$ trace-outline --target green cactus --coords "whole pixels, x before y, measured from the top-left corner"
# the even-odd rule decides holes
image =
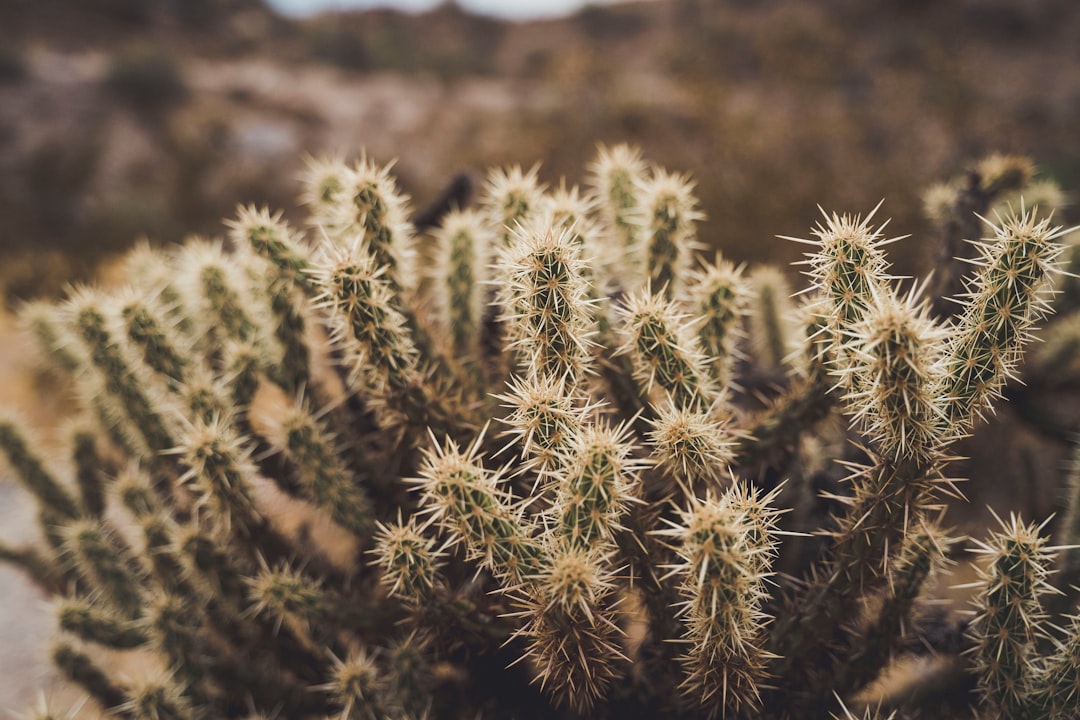
[[[984,570],[985,589],[977,598],[977,612],[972,631],[975,641],[975,656],[979,679],[979,688],[988,717],[1031,717],[1034,695],[1031,691],[1034,651],[1042,620],[1039,597],[1053,589],[1046,582],[1051,556],[1045,549],[1046,538],[1040,536],[1040,527],[1022,525],[1014,515],[1002,524],[1002,530],[977,549],[987,557],[987,566]]]
[[[940,189],[927,200],[946,224],[972,197],[1000,209],[950,314],[920,284],[889,277],[884,230],[868,215],[827,214],[811,233],[806,300],[796,307],[783,273],[697,259],[699,214],[690,178],[647,165],[630,146],[599,149],[584,193],[564,181],[549,192],[537,168],[493,170],[478,208],[452,210],[422,243],[388,165],[312,159],[302,188],[310,229],[299,233],[276,212],[244,206],[228,224],[230,243],[194,239],[176,253],[141,245],[128,259],[131,287],[75,290],[64,303],[28,303],[21,319],[51,373],[70,376],[82,405],[71,433],[70,473],[16,413],[0,419],[0,447],[12,472],[38,503],[43,544],[0,545],[0,556],[58,599],[55,665],[108,716],[123,718],[539,718],[608,717],[739,718],[936,717],[977,717],[1072,718],[1080,696],[1079,625],[1070,595],[1052,593],[1051,556],[1042,528],[1014,518],[978,546],[987,559],[975,589],[976,616],[950,646],[922,622],[926,580],[947,563],[938,513],[955,444],[992,411],[1050,305],[1064,232],[1020,199],[1004,210],[1010,191],[1026,188],[1052,206],[1061,199],[1019,159],[999,158],[979,166],[977,187]],[[934,647],[951,672],[919,678],[905,701],[871,689],[921,647]],[[822,517],[810,495],[812,475],[826,475],[831,517]],[[113,669],[112,653],[131,654],[149,667],[138,678]],[[934,716],[933,696],[959,692],[965,708]],[[1063,544],[1075,544],[1078,494],[1074,492]],[[1067,548],[1061,578],[1076,578],[1075,550]],[[1067,344],[1043,354],[1065,372]],[[959,628],[963,613],[946,608],[943,624]]]

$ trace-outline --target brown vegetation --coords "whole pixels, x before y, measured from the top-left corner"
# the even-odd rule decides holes
[[[299,22],[276,17],[256,0],[169,3],[164,0],[101,0],[73,5],[52,0],[18,0],[0,9],[4,55],[0,69],[0,210],[5,218],[0,244],[7,260],[3,281],[10,297],[45,293],[141,236],[172,242],[191,232],[210,232],[239,200],[290,206],[302,152],[352,154],[367,146],[383,160],[401,157],[396,173],[422,206],[458,171],[540,159],[542,180],[579,179],[579,162],[598,142],[633,141],[657,162],[692,173],[708,219],[701,235],[735,259],[787,261],[795,256],[774,234],[798,232],[817,204],[863,210],[885,197],[890,215],[921,239],[897,248],[901,270],[926,269],[918,189],[992,150],[1027,153],[1067,188],[1080,176],[1080,155],[1072,132],[1080,118],[1080,51],[1072,41],[1080,31],[1080,9],[1060,0],[1025,3],[863,3],[841,0],[818,3],[677,0],[588,7],[568,19],[514,24],[471,16],[450,3],[417,17],[392,11],[332,15]]]

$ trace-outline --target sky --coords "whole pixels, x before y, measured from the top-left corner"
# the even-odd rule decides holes
[[[559,16],[568,14],[585,5],[587,0],[458,0],[458,4],[474,12],[514,19],[524,19]],[[329,9],[384,7],[393,7],[408,11],[422,11],[436,6],[441,0],[269,0],[270,4],[282,12],[291,15],[303,15]],[[591,4],[608,4],[614,0],[591,0]]]

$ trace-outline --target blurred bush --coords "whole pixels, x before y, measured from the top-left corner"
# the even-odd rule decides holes
[[[1006,2],[888,2],[871,6],[852,0],[826,0],[812,6],[784,0],[678,0],[587,6],[569,18],[513,24],[471,15],[451,1],[420,15],[386,10],[334,14],[297,21],[275,15],[257,0],[95,0],[57,12],[63,0],[21,1],[0,5],[0,28],[22,28],[0,54],[0,89],[9,94],[0,108],[0,207],[24,222],[11,225],[10,242],[74,248],[90,216],[62,210],[40,223],[30,210],[54,202],[75,207],[94,194],[96,208],[123,208],[131,185],[152,185],[169,220],[142,229],[209,227],[241,199],[290,206],[297,166],[283,168],[238,140],[256,126],[282,127],[293,143],[292,154],[352,151],[365,144],[403,158],[399,177],[422,206],[460,169],[539,159],[544,182],[580,177],[579,159],[598,143],[634,142],[660,162],[690,171],[707,217],[701,236],[736,260],[789,262],[798,252],[772,235],[796,233],[817,205],[866,209],[885,196],[889,213],[916,238],[894,247],[898,273],[922,272],[933,233],[922,218],[916,189],[957,171],[969,160],[997,149],[1031,155],[1067,187],[1080,182],[1080,157],[1072,141],[1080,114],[1080,84],[1067,59],[1080,29],[1080,6],[1065,0],[1033,0],[1010,10]],[[82,143],[86,125],[107,128],[100,153],[109,169],[40,206],[28,168],[49,158],[30,158],[46,136]],[[78,70],[61,84],[50,85],[51,53]],[[132,166],[153,166],[153,179],[136,179]],[[86,151],[72,146],[70,164],[76,168]],[[208,116],[222,120],[221,133],[210,127]],[[125,219],[96,227],[129,227]],[[34,55],[9,49],[34,46]]]
[[[628,5],[624,7],[587,4],[575,15],[575,20],[587,37],[596,40],[615,40],[635,37],[644,33],[649,27],[649,17],[636,6]]]
[[[346,70],[362,72],[390,71],[408,74],[426,73],[447,79],[476,74],[496,73],[496,56],[505,26],[497,20],[469,14],[451,1],[422,17],[391,10],[380,10],[361,14],[349,13],[333,14],[315,18],[305,26],[307,47],[312,56]]]
[[[105,87],[111,94],[137,112],[149,115],[157,114],[183,102],[190,94],[179,62],[176,57],[159,47],[139,44],[132,46],[118,53],[113,59],[105,80]]]

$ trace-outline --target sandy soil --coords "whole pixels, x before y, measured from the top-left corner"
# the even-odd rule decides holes
[[[59,681],[48,659],[48,641],[52,635],[54,624],[52,608],[46,596],[30,584],[20,572],[6,565],[0,565],[0,607],[5,609],[0,615],[0,710],[24,712],[30,709],[42,691],[49,695],[56,693]],[[0,480],[0,523],[5,541],[14,542],[31,538],[34,534],[31,520],[34,516],[32,504],[21,490],[13,485],[7,476]]]
[[[25,712],[35,704],[42,692],[51,697],[58,694],[71,696],[59,688],[60,683],[48,660],[48,641],[52,635],[54,624],[52,608],[46,596],[29,582],[22,573],[4,564],[0,564],[0,653],[0,711]],[[29,355],[21,339],[14,329],[11,317],[0,308],[0,400],[0,407],[15,405],[33,422],[52,406],[52,402],[35,402],[33,375],[27,364]],[[5,463],[0,462],[0,535],[6,542],[16,545],[37,540],[34,505],[28,495],[17,485]],[[64,708],[62,700],[56,707]]]

